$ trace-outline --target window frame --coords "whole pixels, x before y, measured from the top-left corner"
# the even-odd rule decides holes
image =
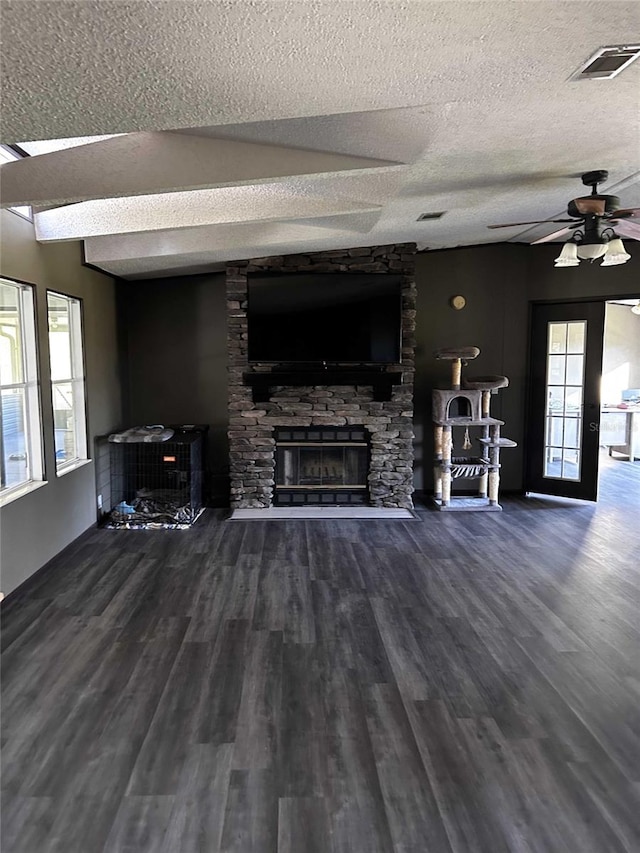
[[[33,284],[4,276],[0,276],[0,283],[13,287],[18,291],[20,346],[22,381],[18,382],[4,383],[0,380],[0,386],[2,390],[24,389],[23,413],[24,417],[25,451],[27,455],[27,477],[14,485],[3,486],[0,478],[0,507],[46,483],[45,475],[41,384],[40,377],[40,359],[37,314],[37,289]],[[0,463],[4,469],[4,457]]]
[[[57,477],[63,476],[69,472],[90,462],[86,366],[86,351],[84,335],[84,304],[82,298],[58,290],[46,289],[47,335],[49,346],[49,375],[51,399],[55,472]],[[50,297],[66,300],[69,306],[69,337],[71,377],[53,380],[51,356],[51,331],[49,314],[50,310],[49,301]],[[74,436],[76,452],[75,457],[58,461],[56,447],[55,388],[59,385],[72,385]],[[77,376],[78,365],[81,368]]]

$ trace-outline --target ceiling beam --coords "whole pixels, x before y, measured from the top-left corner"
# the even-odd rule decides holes
[[[50,207],[93,199],[102,199],[269,182],[288,176],[324,175],[343,172],[397,168],[405,165],[392,161],[266,144],[161,131],[126,134],[97,142],[27,158],[3,165],[1,169],[3,207],[26,205]]]
[[[102,235],[137,233],[215,225],[269,221],[314,219],[346,214],[380,211],[382,206],[376,202],[358,201],[337,196],[327,197],[300,192],[276,185],[212,189],[128,198],[93,200],[36,213],[34,219],[36,238],[42,242],[73,240]]]
[[[84,242],[85,259],[92,263],[120,260],[149,259],[176,255],[185,256],[223,250],[235,251],[250,245],[255,253],[274,243],[282,244],[287,242],[294,247],[299,242],[326,238],[327,234],[364,233],[375,225],[379,215],[376,211],[327,217],[323,219],[307,219],[295,222],[285,220],[273,222],[267,221],[256,223],[228,224],[155,232],[89,237]]]

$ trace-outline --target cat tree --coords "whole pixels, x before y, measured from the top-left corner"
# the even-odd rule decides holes
[[[500,388],[508,387],[508,378],[503,376],[486,376],[462,378],[462,366],[479,355],[480,351],[478,347],[441,348],[434,353],[437,359],[451,361],[451,387],[445,390],[433,389],[434,454],[434,502],[440,511],[468,510],[501,511],[498,501],[500,473],[500,452],[502,448],[517,447],[516,443],[499,435],[504,422],[490,416],[490,396]],[[473,447],[469,432],[470,427],[479,427],[482,433],[477,440],[481,447],[478,455],[453,456],[454,442],[454,430],[464,427],[463,450],[468,451]],[[478,479],[478,491],[476,495],[452,495],[452,479]]]

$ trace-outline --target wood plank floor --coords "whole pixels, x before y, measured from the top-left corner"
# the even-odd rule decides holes
[[[504,499],[504,513],[445,515],[423,509],[417,521],[259,521],[226,523],[222,511],[208,511],[191,531],[90,531],[57,559],[44,574],[3,606],[3,853],[404,853],[499,853],[506,851],[589,853],[640,851],[640,464],[607,461],[601,502],[595,506],[550,499]]]

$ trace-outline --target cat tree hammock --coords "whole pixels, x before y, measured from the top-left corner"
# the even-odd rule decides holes
[[[462,378],[462,366],[479,355],[480,351],[478,347],[441,348],[434,353],[437,359],[451,361],[451,388],[445,390],[433,389],[434,454],[434,502],[440,511],[468,510],[501,511],[498,501],[500,470],[499,456],[502,448],[517,447],[516,443],[499,435],[504,422],[490,416],[490,398],[498,389],[509,386],[506,376],[485,376]],[[478,455],[453,456],[454,430],[464,428],[463,450],[471,450],[473,446],[469,433],[469,427],[479,427],[482,433],[477,440],[480,446]],[[452,480],[465,478],[479,480],[477,495],[452,495]]]

